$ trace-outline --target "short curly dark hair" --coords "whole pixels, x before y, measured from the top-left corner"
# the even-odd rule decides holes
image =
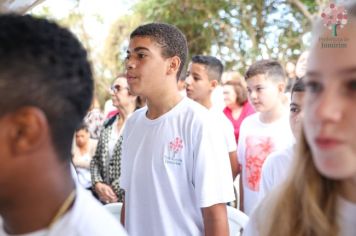
[[[130,38],[131,39],[135,37],[148,37],[156,42],[161,46],[162,50],[162,56],[166,58],[177,56],[180,58],[181,62],[179,69],[177,73],[177,81],[183,69],[187,59],[188,51],[187,41],[185,35],[175,26],[164,23],[150,23],[138,27],[131,33]]]
[[[27,15],[23,16],[9,14],[0,16],[0,116],[25,106],[33,106],[39,108],[45,113],[51,132],[51,138],[60,160],[69,160],[72,140],[75,129],[81,122],[90,105],[93,92],[93,79],[90,65],[87,59],[87,53],[78,40],[67,30],[54,23]]]

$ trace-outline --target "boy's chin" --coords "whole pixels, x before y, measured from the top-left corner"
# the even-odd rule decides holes
[[[261,105],[253,105],[254,110],[257,112],[264,112],[265,110],[263,106]]]

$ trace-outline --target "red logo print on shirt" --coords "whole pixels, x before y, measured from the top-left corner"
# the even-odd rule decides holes
[[[169,142],[169,149],[168,153],[164,155],[164,162],[167,164],[178,166],[181,166],[183,160],[182,159],[180,155],[175,155],[178,154],[183,148],[183,141],[181,138],[177,137],[173,140],[174,141]]]
[[[265,160],[269,154],[273,151],[275,146],[271,137],[260,137],[250,136],[246,138],[246,166],[245,183],[247,187],[253,191],[259,191],[259,185],[261,176],[262,166]]]
[[[177,137],[174,140],[169,143],[169,147],[170,151],[174,153],[175,154],[177,154],[181,149],[182,151],[183,145],[183,140],[181,138]]]

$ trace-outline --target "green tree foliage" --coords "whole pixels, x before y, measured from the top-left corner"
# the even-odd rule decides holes
[[[92,40],[91,36],[85,31],[83,13],[78,10],[79,0],[67,16],[61,19],[54,19],[59,23],[71,29],[78,37],[89,52],[89,57],[92,62],[96,87],[96,92],[101,102],[109,98],[107,88],[117,74],[124,72],[124,58],[130,32],[140,24],[156,21],[174,24],[184,32],[188,40],[190,55],[201,54],[208,54],[217,56],[223,61],[227,70],[237,70],[243,74],[248,65],[258,59],[267,58],[277,59],[284,63],[290,60],[295,62],[301,51],[307,46],[303,44],[302,37],[311,30],[311,23],[316,16],[320,16],[322,8],[318,7],[326,4],[327,0],[140,0],[127,15],[119,17],[113,25],[105,43],[103,51],[98,52],[98,47]],[[51,18],[52,14],[50,9],[42,8],[36,15]],[[96,20],[100,23],[100,17]]]
[[[110,77],[113,78],[119,74],[124,72],[124,58],[126,55],[125,51],[128,45],[128,39],[131,32],[138,26],[139,26],[142,20],[141,15],[137,14],[132,14],[130,15],[125,15],[116,20],[111,27],[111,29],[105,43],[103,54],[101,59],[105,68],[105,74]]]
[[[53,9],[49,9],[48,7],[42,7],[31,13],[39,17],[44,17],[53,20],[62,26],[67,28],[71,30],[78,38],[86,49],[88,53],[88,58],[91,63],[94,78],[95,86],[95,95],[99,100],[101,104],[104,104],[104,101],[111,97],[109,93],[108,94],[108,89],[112,80],[111,73],[107,73],[107,69],[102,60],[101,53],[100,51],[96,50],[98,46],[94,41],[92,37],[88,32],[85,26],[84,22],[86,16],[80,11],[79,6],[79,1],[77,1],[71,10],[66,16],[59,18],[54,17]],[[100,23],[100,16],[95,19]],[[116,64],[118,63],[116,59]]]
[[[225,63],[226,69],[232,69],[244,72],[247,66],[259,59],[266,58],[273,58],[285,62],[290,60],[294,61],[305,47],[302,38],[311,28],[312,21],[319,12],[319,5],[325,1],[299,0],[218,0],[213,1],[193,0],[146,0],[138,3],[135,8],[135,12],[141,15],[144,22],[159,21],[174,24],[184,32],[188,40],[190,55],[199,54],[209,54],[216,55]]]

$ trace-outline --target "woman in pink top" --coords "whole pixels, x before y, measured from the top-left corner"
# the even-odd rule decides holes
[[[238,142],[240,125],[245,118],[255,112],[253,108],[248,101],[247,94],[247,90],[245,86],[241,82],[237,80],[230,80],[223,85],[223,89],[224,99],[226,106],[223,111],[227,117],[232,123],[234,127],[234,131],[236,142],[237,144]]]

